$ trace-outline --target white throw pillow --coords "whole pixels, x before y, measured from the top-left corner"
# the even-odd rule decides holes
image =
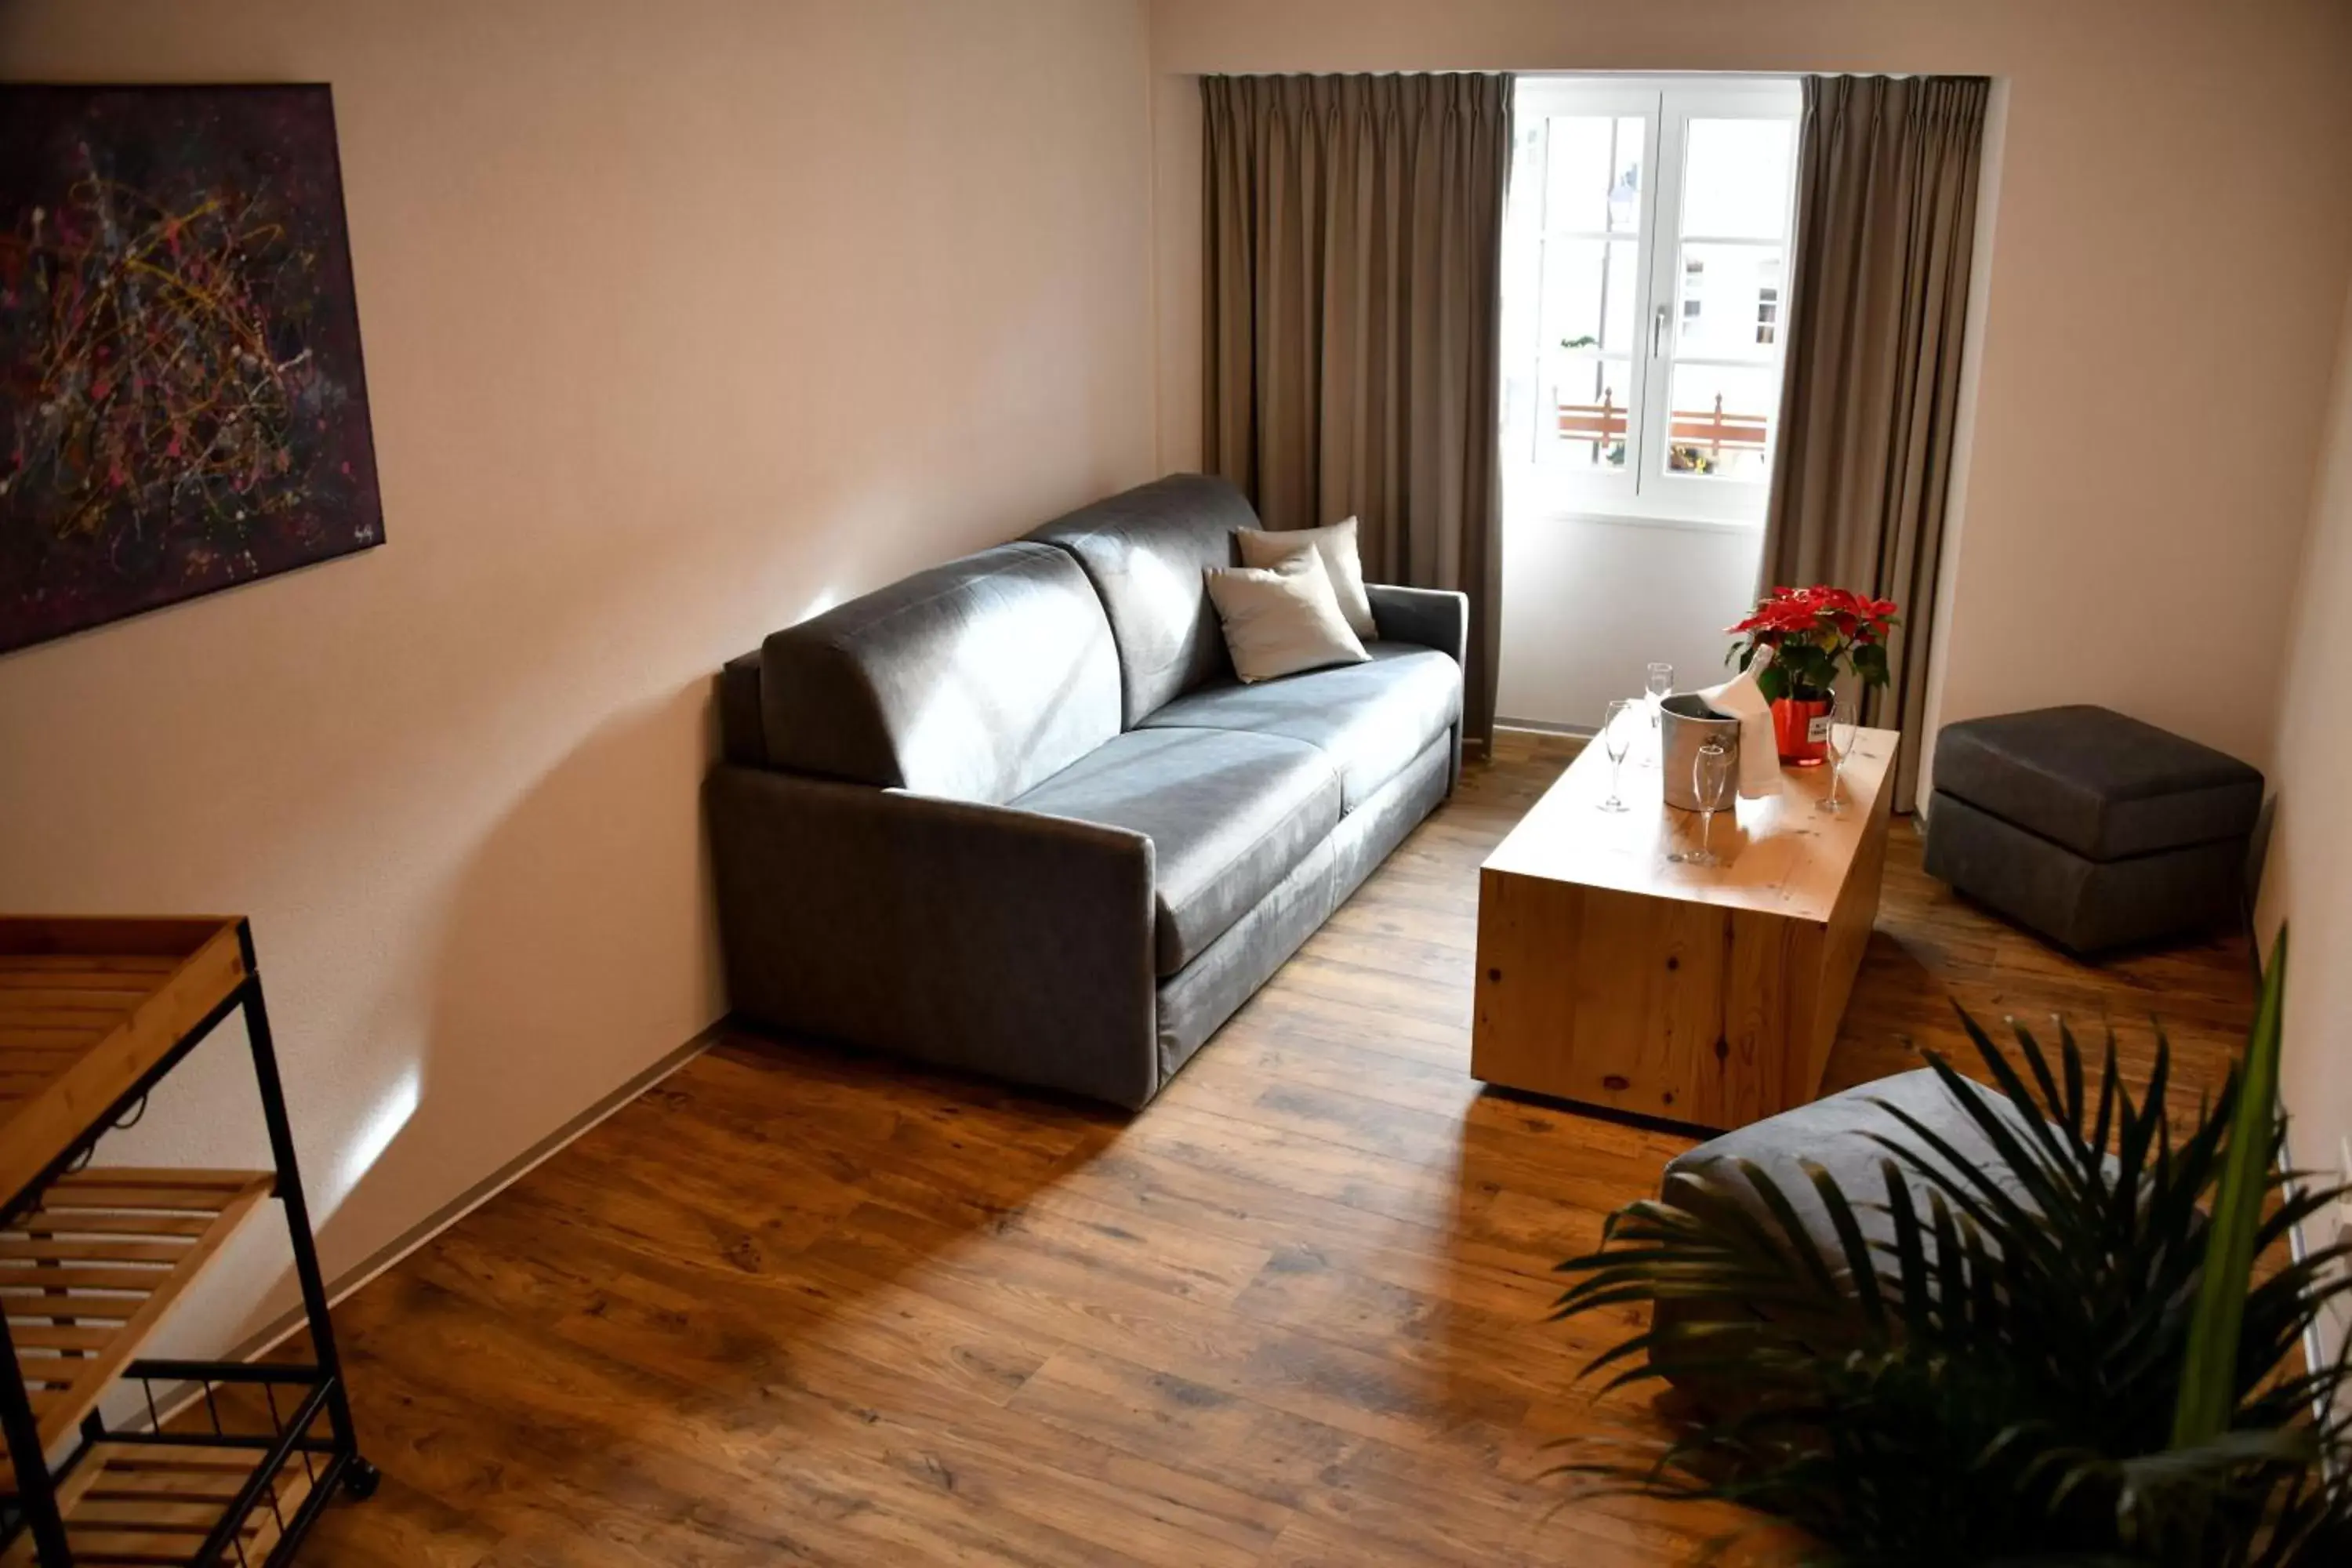
[[[1272,568],[1302,551],[1312,549],[1319,555],[1348,624],[1360,639],[1370,640],[1380,636],[1364,584],[1359,544],[1359,519],[1352,516],[1337,524],[1323,528],[1281,531],[1242,530],[1238,532],[1241,557],[1244,567]]]
[[[1319,554],[1312,549],[1298,552],[1274,568],[1205,568],[1206,586],[1218,613],[1237,674],[1245,684],[1335,665],[1365,662],[1370,657],[1347,622]]]

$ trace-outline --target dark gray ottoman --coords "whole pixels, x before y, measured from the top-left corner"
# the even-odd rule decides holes
[[[2073,952],[2084,953],[2203,931],[2237,914],[2242,894],[2248,840],[2263,796],[2261,773],[2228,755],[2101,707],[2080,704],[1957,723],[1941,731],[1934,758],[1935,789],[1929,807],[1925,863],[1927,872]]]
[[[2026,1192],[1990,1139],[1932,1069],[1925,1068],[1861,1085],[1721,1135],[1678,1156],[1666,1166],[1661,1195],[1671,1204],[1693,1175],[1706,1175],[1777,1234],[1778,1224],[1737,1168],[1742,1160],[1754,1163],[1779,1186],[1842,1285],[1850,1276],[1841,1241],[1803,1164],[1808,1161],[1831,1174],[1853,1208],[1866,1241],[1894,1243],[1883,1165],[1892,1155],[1870,1135],[1882,1134],[1928,1152],[1883,1104],[1895,1104],[1946,1141],[1957,1153],[2023,1203]],[[2008,1098],[1980,1085],[1978,1092],[2023,1136],[2030,1136],[2030,1123]],[[1906,1181],[1921,1216],[1930,1210],[1929,1185],[1907,1171]],[[1675,1317],[1675,1303],[1659,1302],[1658,1311]]]
[[[1990,1176],[2028,1210],[2035,1205],[2004,1158],[1933,1070],[1923,1068],[1862,1085],[1722,1135],[1675,1158],[1666,1168],[1661,1194],[1666,1202],[1694,1208],[1693,1184],[1699,1178],[1757,1219],[1769,1234],[1779,1237],[1781,1226],[1738,1168],[1743,1160],[1760,1169],[1783,1194],[1839,1289],[1852,1292],[1852,1272],[1842,1240],[1804,1165],[1809,1162],[1829,1173],[1848,1202],[1866,1244],[1874,1249],[1895,1243],[1884,1167],[1894,1156],[1871,1135],[1885,1135],[1934,1157],[1918,1137],[1881,1105],[1895,1104],[1946,1142],[1970,1167]],[[1702,1365],[1711,1347],[1671,1338],[1651,1351],[1653,1363],[1675,1387],[1702,1404],[1738,1407],[1741,1392]],[[1661,1331],[1727,1320],[1734,1310],[1726,1304],[1657,1300],[1653,1321]],[[1934,1184],[1898,1162],[1915,1212],[1924,1219],[1932,1212]],[[2027,1118],[2005,1096],[1979,1085],[1983,1100],[2023,1137],[2032,1137]],[[1877,1268],[1882,1284],[1898,1278],[1897,1266],[1887,1258]]]

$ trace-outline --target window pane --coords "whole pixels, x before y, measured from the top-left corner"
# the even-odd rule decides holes
[[[1632,351],[1637,284],[1638,244],[1630,240],[1552,239],[1544,242],[1541,294],[1540,345],[1546,356],[1565,353],[1622,354]]]
[[[1786,120],[1693,119],[1687,124],[1682,233],[1694,237],[1783,238],[1790,184],[1791,122]]]
[[[1619,472],[1625,466],[1630,422],[1632,364],[1623,359],[1560,356],[1549,366],[1540,443],[1547,461],[1595,469]]]
[[[1548,229],[1631,235],[1638,226],[1644,121],[1639,117],[1557,116],[1547,119],[1546,198],[1543,223]]]
[[[1683,245],[1677,278],[1676,353],[1690,357],[1765,360],[1774,355],[1785,282],[1784,248],[1778,245],[1694,244]]]
[[[1768,432],[1777,411],[1779,377],[1775,367],[1676,364],[1672,372],[1666,467],[1670,472],[1754,481],[1765,478]]]

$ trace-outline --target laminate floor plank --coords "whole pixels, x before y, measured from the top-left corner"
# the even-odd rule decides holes
[[[1085,1568],[1498,1568],[1694,1562],[1712,1537],[1753,1525],[1735,1513],[1578,1497],[1555,1473],[1562,1438],[1655,1427],[1643,1395],[1595,1399],[1578,1371],[1639,1316],[1549,1324],[1559,1258],[1593,1247],[1609,1211],[1648,1192],[1687,1137],[1482,1089],[1466,1076],[1479,862],[1574,756],[1574,740],[1512,735],[1139,1118],[834,1047],[734,1033],[340,1307],[362,1436],[387,1479],[372,1502],[330,1508],[300,1561],[355,1568],[740,1568],[770,1564]],[[2051,952],[1925,877],[1914,828],[1895,825],[1879,919],[1826,1078],[1832,1089],[1909,1068],[1935,1048],[1970,1067],[1954,1002],[1992,1022],[2065,1012],[2095,1044],[2112,1022],[2126,1072],[2145,1081],[2160,1014],[2187,1095],[2221,1080],[2252,1014],[2251,955],[2227,937],[2087,966]]]

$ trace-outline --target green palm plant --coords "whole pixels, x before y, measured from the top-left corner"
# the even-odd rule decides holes
[[[2055,1059],[2024,1026],[2003,1047],[1961,1013],[1970,1042],[2012,1112],[1939,1058],[1929,1058],[1945,1087],[2008,1169],[1986,1170],[1917,1118],[1886,1103],[1902,1131],[1881,1137],[1883,1194],[1851,1194],[1809,1163],[1810,1193],[1838,1238],[1833,1250],[1811,1239],[1792,1194],[1756,1164],[1677,1182],[1669,1198],[1635,1203],[1612,1215],[1600,1250],[1560,1266],[1572,1278],[1556,1317],[1648,1305],[1649,1325],[1593,1360],[1612,1389],[1670,1374],[1697,1407],[1656,1441],[1579,1453],[1564,1467],[1600,1490],[1740,1503],[1796,1524],[1820,1564],[2144,1563],[2263,1568],[2352,1562],[2352,1405],[2346,1362],[2305,1368],[2298,1353],[2308,1328],[2352,1287],[2341,1264],[2352,1247],[2332,1245],[2259,1272],[2299,1223],[2329,1211],[2340,1190],[2279,1169],[2284,1125],[2274,1108],[2284,942],[2280,940],[2245,1059],[2177,1140],[2166,1110],[2171,1063],[2160,1029],[2147,1091],[2136,1098],[2121,1077],[2112,1032],[2094,1080],[2074,1035],[2061,1026]]]

